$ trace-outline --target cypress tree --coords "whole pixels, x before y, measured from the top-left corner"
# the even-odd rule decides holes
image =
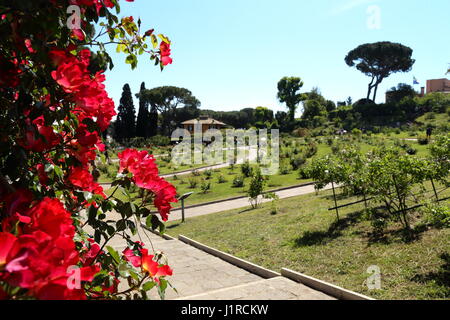
[[[149,120],[148,103],[143,98],[141,94],[144,90],[146,90],[145,86],[145,82],[142,82],[139,94],[135,95],[139,98],[139,110],[136,125],[136,136],[140,137],[144,137],[144,138],[149,136],[148,130]]]
[[[158,131],[158,115],[156,107],[152,105],[151,108],[149,115],[149,122],[148,120],[149,126],[149,132],[148,130],[149,137],[151,137],[157,135]]]
[[[129,84],[125,84],[123,88],[122,96],[120,100],[120,104],[118,108],[118,112],[117,119],[115,127],[115,131],[116,139],[120,141],[125,139],[129,139],[135,137],[136,128],[135,119],[135,110],[131,90]]]

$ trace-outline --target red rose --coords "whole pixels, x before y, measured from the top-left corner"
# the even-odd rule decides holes
[[[76,187],[80,188],[82,190],[101,195],[106,198],[105,194],[103,192],[103,188],[99,184],[95,182],[93,177],[90,172],[86,169],[81,167],[75,167],[71,169],[68,179],[69,183],[70,182]]]
[[[167,43],[163,41],[160,45],[160,54],[162,63],[164,66],[172,63],[173,61],[171,57],[170,56],[171,52],[170,48],[170,44]]]

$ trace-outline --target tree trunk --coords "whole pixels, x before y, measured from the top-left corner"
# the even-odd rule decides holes
[[[372,101],[373,100],[375,103],[376,97],[378,86],[378,82],[375,86],[375,88],[373,97]]]
[[[370,98],[371,90],[372,88],[370,83],[368,87],[367,100],[371,99]]]
[[[370,95],[373,87],[373,83],[375,78],[373,76],[372,79],[368,86],[367,100],[371,99],[370,98]]]

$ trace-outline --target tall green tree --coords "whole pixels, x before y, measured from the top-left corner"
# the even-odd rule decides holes
[[[145,100],[141,98],[141,93],[145,90],[146,90],[145,86],[145,82],[141,83],[140,91],[136,96],[139,100],[139,109],[136,124],[136,136],[141,137],[148,137],[149,135],[149,115],[148,104]]]
[[[192,92],[187,89],[173,86],[162,86],[164,87],[159,87],[148,90],[144,90],[141,94],[142,99],[151,105],[150,116],[150,125],[153,129],[155,118],[157,115],[156,111],[160,113],[162,134],[166,135],[170,135],[172,131],[176,128],[177,124],[175,120],[177,108],[181,108],[185,107],[190,108],[197,108],[200,106],[200,102],[196,97],[192,95]]]
[[[328,115],[327,108],[327,101],[321,93],[319,88],[315,87],[309,92],[304,94],[306,99],[303,103],[303,108],[302,119],[307,121],[304,123],[310,126],[317,126],[322,124],[326,121],[327,113]]]
[[[135,132],[136,127],[135,120],[135,110],[131,90],[129,84],[124,84],[122,95],[118,109],[118,113],[116,122],[115,127],[115,131],[116,139],[120,141],[131,138],[135,137]]]
[[[159,119],[157,107],[155,105],[151,105],[148,119],[148,130],[147,132],[149,137],[152,137],[158,134],[158,119]]]
[[[370,99],[370,95],[373,89],[374,91],[372,101],[375,101],[378,87],[383,80],[393,73],[400,72],[406,72],[410,71],[415,61],[412,57],[413,50],[410,48],[399,43],[385,42],[380,42],[364,44],[350,51],[345,58],[346,64],[351,67],[355,67],[360,71],[371,78],[371,81],[368,86],[367,99]]]
[[[295,119],[295,113],[299,103],[304,99],[304,96],[298,92],[302,87],[304,83],[299,77],[283,77],[278,83],[278,92],[277,96],[278,100],[282,103],[286,103],[288,109],[289,119],[293,123]]]
[[[325,105],[326,109],[327,112],[329,113],[334,110],[336,109],[336,104],[333,102],[335,101],[327,100]]]
[[[255,121],[256,119],[255,126],[258,128],[265,128],[272,124],[272,123],[274,119],[273,111],[266,107],[262,107],[260,106],[255,109]]]
[[[385,102],[388,102],[399,103],[402,99],[406,97],[410,97],[412,98],[418,95],[412,86],[404,83],[400,83],[396,86],[398,87],[393,87],[389,90],[387,92],[388,101]]]

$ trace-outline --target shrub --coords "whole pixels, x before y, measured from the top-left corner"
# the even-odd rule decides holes
[[[283,161],[280,163],[280,167],[279,171],[281,175],[286,175],[290,173],[292,169],[292,168],[288,161]]]
[[[311,158],[312,157],[317,153],[318,149],[317,144],[314,142],[310,142],[312,143],[309,143],[305,153],[305,155],[307,158]]]
[[[101,163],[97,165],[97,168],[101,173],[106,174],[108,173],[108,165],[103,163]]]
[[[428,203],[424,208],[425,218],[426,222],[439,228],[443,228],[450,227],[450,208],[448,205],[433,203]]]
[[[431,113],[427,113],[425,116],[425,119],[428,120],[432,120],[436,118],[436,116],[434,112],[429,112]]]
[[[205,169],[204,174],[206,180],[210,180],[212,176],[212,170],[208,169],[210,170],[206,170]]]
[[[118,121],[113,124],[114,103],[106,91],[104,70],[113,69],[113,62],[105,47],[109,44],[127,44],[127,61],[134,70],[137,66],[137,56],[147,52],[151,59],[159,59],[161,52],[145,49],[153,42],[156,50],[159,41],[144,36],[133,17],[121,18],[116,16],[113,10],[119,13],[118,1],[1,1],[0,27],[2,35],[9,34],[12,38],[1,36],[0,41],[0,139],[1,143],[0,162],[0,299],[25,300],[45,300],[148,299],[147,291],[156,288],[162,300],[168,283],[165,277],[172,274],[163,253],[157,256],[149,255],[144,243],[128,241],[120,252],[106,244],[113,238],[122,237],[128,240],[138,232],[137,221],[145,222],[147,227],[162,232],[177,192],[174,186],[158,176],[158,167],[148,152],[130,148],[118,155],[122,168],[127,173],[116,177],[112,183],[115,191],[120,187],[127,200],[115,196],[114,191],[107,197],[95,179],[100,171],[96,172],[95,163],[99,158],[95,150],[100,148],[102,134],[110,125],[114,125],[115,136],[120,140],[133,136],[133,125],[123,111],[130,106],[131,94],[128,84],[124,86],[124,96],[128,97],[119,110]],[[64,27],[62,22],[67,20],[66,6],[78,3],[78,22],[85,32]],[[105,29],[115,40],[107,43],[102,41],[102,34]],[[116,170],[116,166],[101,168],[107,175]],[[133,139],[132,144],[143,146],[143,139]],[[127,284],[127,290],[118,289],[118,283]],[[107,219],[112,212],[122,219]],[[102,30],[95,30],[100,23]]]
[[[306,137],[310,135],[310,133],[308,129],[304,128],[297,128],[299,129],[295,129],[292,133],[294,136],[299,137]]]
[[[334,140],[332,137],[327,137],[326,139],[326,143],[329,147],[330,146],[333,144]]]
[[[238,176],[234,178],[232,182],[232,187],[236,188],[243,187],[244,187],[244,177],[242,176]]]
[[[198,180],[193,178],[191,178],[188,180],[189,186],[190,189],[194,189],[196,188],[198,184]]]
[[[221,173],[218,177],[218,182],[219,184],[226,183],[227,181],[223,175]]]
[[[146,143],[150,145],[157,146],[166,146],[170,144],[171,143],[171,139],[169,137],[160,135],[157,135],[146,139]]]
[[[170,163],[171,161],[171,157],[169,156],[164,156],[160,158],[161,160],[167,163]]]
[[[292,167],[293,170],[297,170],[298,169],[303,165],[306,163],[306,159],[303,156],[299,155],[301,156],[297,156],[291,159],[290,163]]]
[[[309,172],[307,168],[300,168],[299,171],[299,179],[310,179],[311,177]]]
[[[409,155],[413,155],[417,154],[418,150],[410,146],[407,146],[405,150],[406,150],[406,151]]]
[[[202,182],[201,186],[200,187],[201,189],[203,194],[206,194],[209,190],[210,192],[211,186],[211,182],[204,179]]]
[[[241,167],[241,171],[245,178],[246,177],[250,177],[252,173],[252,169],[249,163],[250,162],[246,162],[244,163],[243,163]]]
[[[130,146],[131,147],[137,148],[141,148],[145,147],[145,139],[142,137],[135,137],[131,139],[126,144]]]
[[[421,145],[427,145],[429,142],[428,138],[425,136],[420,136],[418,139],[418,143]]]
[[[353,128],[351,132],[352,134],[353,135],[358,136],[358,137],[362,135],[362,131],[361,130],[357,128]]]

